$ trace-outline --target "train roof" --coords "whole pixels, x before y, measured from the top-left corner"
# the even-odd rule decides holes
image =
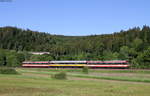
[[[109,61],[25,61],[22,63],[127,63],[129,61],[123,60],[113,60]]]
[[[86,63],[86,61],[50,61],[50,63]]]
[[[25,61],[22,63],[49,63],[49,61]]]
[[[129,61],[123,60],[114,60],[110,61],[87,61],[87,63],[127,63]]]

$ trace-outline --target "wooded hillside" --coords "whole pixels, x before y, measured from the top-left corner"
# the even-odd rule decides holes
[[[131,63],[133,67],[147,68],[149,67],[150,69],[150,37],[149,39],[150,33],[150,27],[148,26],[143,26],[143,28],[136,27],[125,31],[116,32],[112,34],[95,35],[85,36],[68,36],[56,35],[52,35],[48,33],[32,31],[28,29],[24,30],[19,28],[11,27],[1,27],[0,30],[0,49],[16,50],[16,52],[23,51],[46,51],[50,52],[50,55],[48,55],[48,59],[51,60],[117,60],[115,59],[129,60]],[[35,56],[31,56],[29,60],[37,60],[42,57]]]

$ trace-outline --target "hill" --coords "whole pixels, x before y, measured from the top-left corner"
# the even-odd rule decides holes
[[[95,35],[83,36],[70,36],[56,35],[52,35],[48,33],[33,31],[28,29],[26,30],[14,27],[6,26],[8,27],[1,27],[0,30],[0,48],[3,49],[13,50],[20,51],[47,51],[51,53],[50,55],[51,59],[56,60],[110,60],[119,59],[128,60],[132,63],[134,67],[141,66],[143,67],[141,68],[145,68],[145,66],[149,66],[149,61],[150,63],[149,57],[150,57],[148,52],[150,51],[150,37],[149,39],[150,33],[150,27],[145,25],[143,28],[136,27],[125,31],[121,30],[120,32],[116,32],[112,34]]]

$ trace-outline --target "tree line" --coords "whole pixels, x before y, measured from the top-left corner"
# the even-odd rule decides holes
[[[19,58],[16,56],[19,54],[23,54],[22,57],[26,60],[32,60],[34,61],[39,60],[43,61],[44,60],[127,60],[131,63],[133,68],[150,68],[150,37],[149,39],[150,33],[150,27],[145,25],[142,28],[136,27],[130,29],[125,31],[123,29],[119,32],[115,32],[112,34],[95,35],[83,36],[72,36],[54,35],[48,34],[50,33],[40,32],[34,31],[27,29],[26,30],[14,27],[6,26],[8,27],[1,27],[0,30],[0,46],[1,50],[6,49],[8,50],[2,60],[8,62],[7,60],[9,55],[7,55],[8,54],[13,54],[14,50],[17,55],[13,57]],[[47,51],[51,53],[48,55],[28,55],[25,53],[32,52],[35,51]],[[5,54],[0,52],[0,56],[2,53]],[[18,64],[19,67],[19,63],[14,63]],[[0,61],[1,62],[1,58]]]

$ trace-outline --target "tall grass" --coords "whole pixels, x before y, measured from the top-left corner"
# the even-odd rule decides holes
[[[67,75],[66,72],[61,72],[59,73],[53,74],[50,76],[54,79],[63,80],[67,79]]]
[[[89,70],[87,66],[85,66],[82,68],[82,72],[85,74],[88,74],[89,72]]]
[[[20,74],[13,68],[5,67],[1,67],[3,68],[0,68],[0,74]]]

